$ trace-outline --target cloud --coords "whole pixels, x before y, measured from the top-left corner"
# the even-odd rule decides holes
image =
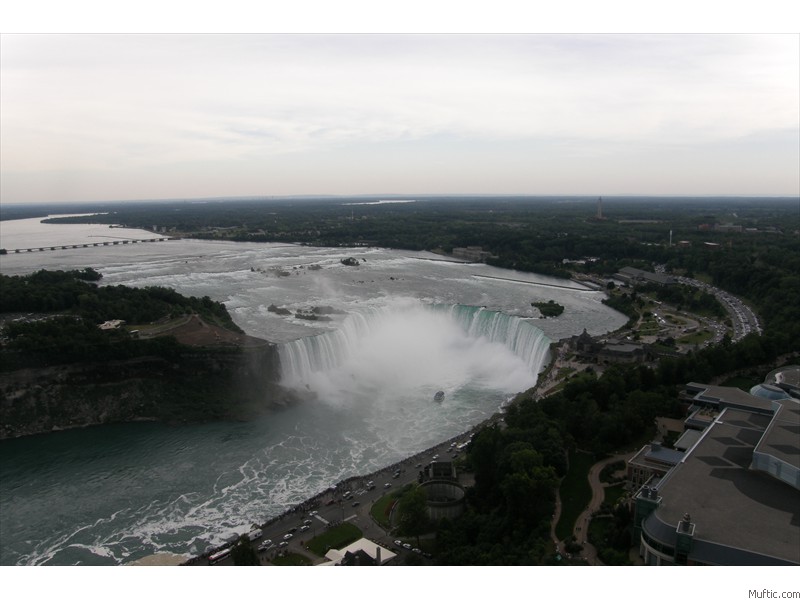
[[[552,143],[554,161],[564,148],[609,155],[618,144],[637,146],[704,145],[739,140],[768,131],[798,130],[798,40],[797,36],[705,35],[612,36],[608,35],[57,35],[34,36],[14,35],[0,39],[3,79],[0,141],[3,153],[3,172],[16,174],[49,171],[109,172],[174,165],[296,160],[298,170],[331,153],[358,153],[362,147],[390,152],[400,143],[438,151],[453,151],[445,138],[507,154],[506,165],[519,144]]]

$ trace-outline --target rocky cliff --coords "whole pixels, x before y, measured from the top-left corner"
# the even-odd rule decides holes
[[[10,438],[70,428],[115,422],[148,420],[178,423],[226,419],[247,419],[290,402],[293,398],[276,383],[279,372],[277,352],[273,345],[266,344],[260,347],[215,349],[185,347],[176,358],[144,357],[123,361],[101,361],[33,369],[23,369],[0,373],[0,439]]]

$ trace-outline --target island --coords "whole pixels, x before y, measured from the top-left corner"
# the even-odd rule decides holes
[[[544,302],[533,302],[530,304],[539,310],[543,317],[553,317],[561,315],[565,307],[551,300]]]

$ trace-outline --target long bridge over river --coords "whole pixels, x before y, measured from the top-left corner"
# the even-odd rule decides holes
[[[62,250],[80,248],[85,248],[132,244],[143,243],[162,242],[179,238],[161,237],[156,238],[142,239],[121,239],[98,242],[91,242],[80,244],[57,245],[38,247],[8,249],[6,252],[19,254],[29,252],[38,252]]]

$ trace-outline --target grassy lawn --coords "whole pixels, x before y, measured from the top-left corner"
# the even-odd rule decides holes
[[[591,489],[588,482],[588,473],[591,467],[596,461],[594,455],[572,451],[569,457],[569,469],[561,484],[559,491],[561,502],[561,514],[555,530],[558,538],[562,540],[571,536],[576,521],[581,512],[587,507],[591,498]]]
[[[621,460],[608,464],[603,468],[600,474],[599,478],[602,483],[606,483],[610,484],[614,483],[613,476],[619,471],[624,471],[626,467],[625,461]]]
[[[371,508],[370,513],[371,515],[384,529],[389,530],[391,527],[389,520],[389,514],[393,503],[396,499],[396,493],[390,493],[385,495],[375,502]]]
[[[294,553],[287,553],[283,556],[280,556],[271,561],[274,566],[305,566],[310,565],[312,561],[307,557],[303,555]]]
[[[307,549],[320,556],[324,556],[328,550],[332,548],[339,549],[361,538],[362,534],[361,530],[353,524],[347,523],[343,523],[326,531],[310,540],[306,546]]]
[[[619,499],[625,495],[625,486],[624,482],[616,485],[610,486],[604,488],[604,502],[613,508]]]
[[[558,372],[557,378],[560,379],[565,379],[568,375],[572,374],[576,370],[572,367],[561,367]]]
[[[684,336],[675,341],[679,343],[686,344],[699,344],[703,342],[712,338],[713,334],[708,330],[705,329],[700,331]]]

